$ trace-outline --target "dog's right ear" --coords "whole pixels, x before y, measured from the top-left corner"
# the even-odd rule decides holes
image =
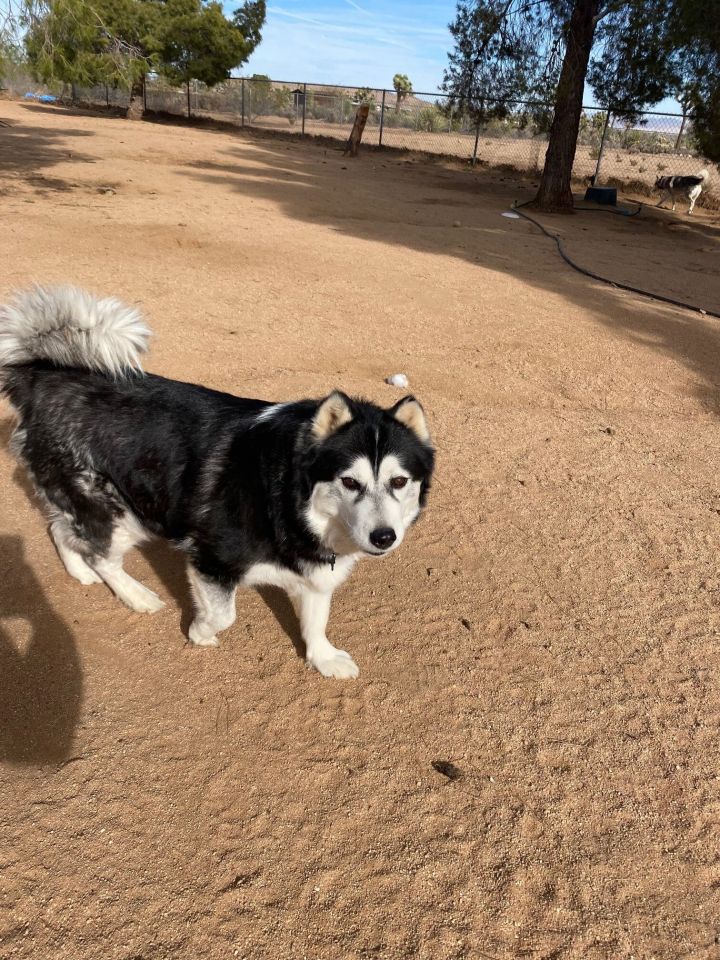
[[[316,440],[323,441],[353,419],[349,398],[343,393],[339,391],[333,391],[321,404],[316,413],[312,425],[312,434]]]
[[[422,442],[430,444],[430,435],[424,411],[421,405],[411,394],[397,402],[389,411],[397,420],[414,433]]]

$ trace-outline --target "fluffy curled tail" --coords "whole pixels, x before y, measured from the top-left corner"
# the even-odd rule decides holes
[[[701,169],[696,175],[697,177],[703,181],[707,181],[707,180],[709,176],[709,171],[706,169]]]
[[[146,352],[151,332],[138,311],[113,298],[99,299],[85,291],[70,286],[50,287],[37,286],[30,290],[17,294],[11,304],[0,306],[0,368],[26,363],[35,360],[47,360],[59,366],[83,367],[119,375],[141,370],[140,354]]]

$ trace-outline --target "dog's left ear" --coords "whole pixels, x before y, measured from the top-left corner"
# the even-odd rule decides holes
[[[349,398],[343,393],[339,391],[334,391],[319,405],[312,424],[312,433],[317,440],[325,440],[347,423],[353,419]]]
[[[430,443],[430,435],[424,411],[421,405],[412,395],[403,398],[388,411],[401,423],[413,432],[424,443]]]

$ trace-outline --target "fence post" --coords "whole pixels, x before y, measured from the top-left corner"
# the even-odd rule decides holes
[[[474,167],[477,161],[477,155],[478,147],[480,132],[480,121],[478,120],[476,128],[476,134],[475,138],[472,158],[471,162],[471,166]]]
[[[303,85],[303,97],[302,120],[302,124],[301,135],[304,136],[305,134],[306,105],[307,93],[307,85],[305,82]]]
[[[685,104],[683,104],[683,112],[681,124],[680,128],[675,144],[674,148],[675,152],[679,151],[687,119],[686,108]]]
[[[244,76],[241,80],[241,126],[245,127],[245,79]]]
[[[143,104],[143,112],[147,111],[147,78],[144,74],[142,80]]]
[[[383,135],[384,125],[384,120],[386,97],[386,91],[384,88],[382,91],[381,112],[379,132],[379,141],[378,145],[382,146]]]
[[[595,172],[593,180],[593,185],[597,185],[599,179],[601,167],[605,146],[608,128],[611,116],[611,112],[608,108],[607,112],[600,145]]]
[[[108,84],[105,84],[105,91],[106,107],[109,108],[109,93]]]
[[[191,116],[191,109],[190,86],[190,80],[188,79],[186,84],[187,94],[187,115],[189,119]]]

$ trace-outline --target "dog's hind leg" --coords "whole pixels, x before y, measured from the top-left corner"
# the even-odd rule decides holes
[[[50,531],[59,555],[68,573],[83,585],[89,585],[102,582],[102,578],[92,569],[77,548],[81,545],[74,535],[70,524],[65,517],[60,516],[51,522]]]
[[[88,563],[122,602],[135,611],[143,613],[152,613],[161,610],[165,605],[158,595],[137,581],[124,571],[122,564],[124,555],[131,547],[145,539],[146,535],[138,522],[129,512],[115,520],[108,548],[101,553],[96,553],[88,558]]]
[[[219,642],[216,636],[217,632],[228,628],[234,623],[236,616],[235,600],[236,586],[226,586],[215,580],[203,576],[193,565],[188,564],[188,575],[195,608],[195,617],[189,629],[188,635],[191,642],[199,646],[217,646]]]
[[[327,638],[326,629],[329,617],[332,593],[320,591],[304,586],[298,590],[297,595],[302,636],[306,646],[306,662],[320,672],[323,676],[340,679],[354,679],[359,675],[359,669],[348,653],[333,646]]]

